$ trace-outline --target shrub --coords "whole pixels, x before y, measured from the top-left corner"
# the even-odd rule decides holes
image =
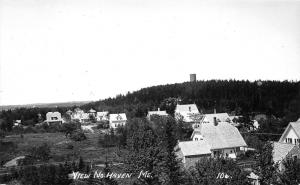
[[[45,143],[42,145],[37,147],[33,147],[30,149],[29,150],[29,156],[32,157],[33,160],[37,160],[48,161],[50,158],[50,146],[46,143]]]
[[[75,141],[81,141],[86,139],[86,137],[83,131],[78,129],[78,130],[73,131],[70,136],[71,139]]]
[[[71,144],[68,144],[66,148],[69,149],[73,149],[75,147]]]

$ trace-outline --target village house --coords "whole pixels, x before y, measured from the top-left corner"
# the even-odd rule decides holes
[[[298,122],[290,122],[286,128],[284,132],[279,140],[279,142],[286,143],[295,144],[293,145],[300,144],[300,122],[296,121]]]
[[[237,128],[226,122],[217,122],[213,124],[203,124],[197,129],[195,129],[191,137],[193,141],[197,141],[197,139],[201,138],[201,137],[208,142],[211,147],[212,152],[214,157],[215,156],[224,156],[226,157],[237,158],[235,157],[244,151],[240,151],[240,147],[246,147],[247,145],[244,140]]]
[[[165,111],[160,111],[160,109],[159,107],[157,111],[148,111],[147,118],[149,120],[151,120],[151,116],[155,115],[162,116],[168,116],[167,112],[164,110]]]
[[[109,119],[108,111],[105,111],[101,112],[97,112],[96,115],[96,120],[99,121],[108,121]]]
[[[184,122],[189,123],[195,123],[195,119],[194,121],[193,116],[194,115],[200,114],[196,105],[197,104],[193,104],[179,105],[177,104],[176,108],[175,109],[175,119],[178,120],[182,119]]]
[[[177,146],[177,148],[175,148],[176,154],[178,158],[182,159],[182,163],[185,168],[188,168],[194,165],[199,160],[204,157],[209,157],[211,156],[211,152],[209,144],[204,140],[200,140],[196,142],[192,141],[187,141],[179,142]]]
[[[283,171],[284,169],[283,160],[285,160],[289,158],[298,159],[300,159],[300,149],[298,145],[291,144],[291,143],[273,142],[273,159],[274,163],[278,163],[279,166],[278,167],[279,171]]]
[[[197,151],[197,155],[192,155],[187,152],[182,151],[182,155],[178,156],[185,162],[184,158],[186,157],[189,158],[188,163],[184,166],[191,166],[193,162],[199,160],[199,156],[204,157],[202,156],[221,157],[226,157],[234,159],[240,154],[245,152],[241,150],[241,147],[246,147],[247,145],[236,127],[226,122],[218,122],[216,120],[214,124],[201,124],[200,127],[194,129],[191,138],[192,140],[187,143],[183,142],[179,142],[178,146],[181,151],[180,146],[194,146],[193,150]],[[196,144],[188,144],[193,142],[195,143],[200,142],[199,146],[204,146],[209,149],[211,155],[208,155],[207,151],[202,153],[203,150]]]
[[[96,111],[94,109],[90,109],[88,112],[88,114],[95,117],[96,119]]]
[[[63,120],[61,116],[61,113],[57,112],[48,112],[46,115],[46,120],[44,122],[48,124],[53,124],[57,123],[60,124],[64,121]]]
[[[14,120],[13,123],[13,127],[21,126],[21,120]]]
[[[73,112],[68,111],[67,113],[70,114],[72,122],[73,121],[79,121],[81,123],[85,123],[89,121],[90,121],[89,113],[85,113],[84,111],[79,108],[75,108]]]
[[[118,114],[110,114],[109,117],[109,127],[113,129],[115,129],[119,126],[125,126],[127,119],[126,114],[124,113],[120,113]]]

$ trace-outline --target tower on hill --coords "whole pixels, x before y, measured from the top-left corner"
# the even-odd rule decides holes
[[[190,74],[190,82],[196,82],[196,74]]]

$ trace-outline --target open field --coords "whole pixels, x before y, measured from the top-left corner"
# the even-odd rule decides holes
[[[39,146],[46,142],[51,148],[51,157],[50,162],[56,162],[78,160],[79,156],[82,156],[84,160],[88,162],[90,161],[92,162],[103,163],[107,157],[109,161],[120,162],[122,158],[121,154],[123,150],[120,150],[116,147],[106,149],[98,145],[98,139],[104,135],[98,131],[94,133],[86,133],[87,139],[83,141],[79,141],[75,142],[65,137],[64,133],[39,133],[23,134],[23,138],[19,135],[10,135],[3,139],[3,143],[0,148],[0,159],[3,161],[8,161],[16,157],[28,154],[28,149],[34,146]]]

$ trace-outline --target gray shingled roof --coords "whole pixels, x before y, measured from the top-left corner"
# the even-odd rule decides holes
[[[247,145],[244,140],[237,128],[226,122],[219,122],[217,126],[213,124],[202,124],[201,132],[204,138],[209,144],[211,147],[211,149],[216,149],[229,148],[247,146]]]
[[[154,115],[167,116],[168,116],[167,112],[165,110],[163,111],[149,111],[148,114],[149,116]]]
[[[191,112],[199,112],[197,107],[196,104],[188,104],[184,105],[177,105],[175,111],[178,112],[189,112],[191,109]]]
[[[226,122],[228,118],[230,121],[230,118],[228,114],[229,113],[217,113],[215,114],[205,114],[205,116],[204,120],[206,120],[211,123],[215,122],[214,121],[214,117],[221,122]]]
[[[178,146],[179,146],[180,149],[184,156],[191,156],[198,155],[211,154],[210,146],[209,145],[206,141],[202,140],[198,141],[187,141],[179,142]]]
[[[274,142],[273,145],[273,160],[275,163],[284,159],[285,159],[288,154],[295,146],[296,145],[288,143]]]
[[[109,117],[110,121],[114,121],[127,120],[126,114],[124,113],[121,113],[117,114],[110,114]]]

